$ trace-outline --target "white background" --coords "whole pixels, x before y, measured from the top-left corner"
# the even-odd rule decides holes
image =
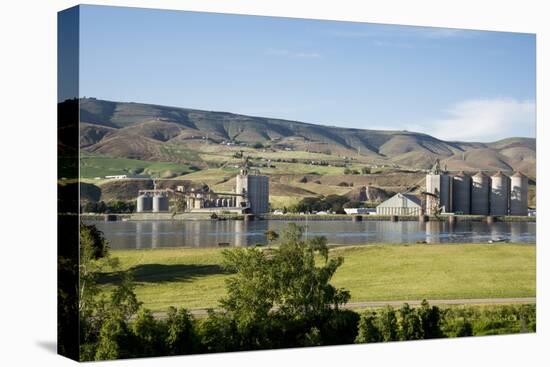
[[[19,365],[62,366],[74,363],[55,354],[56,324],[56,12],[78,3],[73,1],[50,0],[33,2],[12,0],[0,2],[0,199],[0,247],[0,365],[7,366]],[[212,1],[208,0],[164,1],[90,1],[95,4],[136,6],[175,9],[402,24],[526,32],[537,33],[537,189],[538,220],[537,225],[537,278],[538,318],[536,335],[522,335],[319,348],[297,349],[272,352],[256,352],[104,362],[93,365],[175,366],[180,364],[222,366],[334,365],[349,363],[357,365],[458,366],[528,366],[550,365],[548,276],[550,267],[548,241],[548,195],[541,188],[549,189],[547,160],[550,139],[543,125],[550,103],[549,81],[550,53],[549,11],[544,8],[545,1],[425,0],[381,1],[375,4],[367,1],[336,1],[238,0]]]

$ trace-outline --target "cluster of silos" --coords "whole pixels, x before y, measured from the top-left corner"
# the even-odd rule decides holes
[[[146,192],[140,194],[137,198],[136,206],[136,210],[138,213],[147,212],[151,212],[155,213],[162,212],[167,212],[169,209],[169,200],[167,192],[156,192],[152,193]]]
[[[148,212],[152,211],[152,205],[153,201],[152,196],[148,193],[142,193],[137,197],[136,210],[139,213],[144,212]]]
[[[453,176],[445,174],[430,174],[426,176],[426,191],[434,196],[427,196],[426,205],[428,214],[433,214],[433,205],[432,201],[436,201],[442,212],[454,212],[463,214],[501,216],[507,215],[524,216],[528,214],[528,178],[519,172],[509,177],[499,171],[491,177],[480,171],[471,177],[463,172]]]

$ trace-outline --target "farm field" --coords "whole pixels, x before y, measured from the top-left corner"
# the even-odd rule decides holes
[[[88,178],[103,177],[111,175],[143,175],[155,177],[163,177],[171,175],[177,176],[189,173],[194,171],[189,165],[166,162],[155,162],[124,158],[84,154],[80,158],[80,177],[85,179]]]

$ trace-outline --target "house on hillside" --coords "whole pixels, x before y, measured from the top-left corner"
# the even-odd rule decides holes
[[[417,197],[415,195],[409,194],[398,193],[382,203],[376,207],[376,215],[398,215],[407,216],[420,215],[422,206],[421,204],[421,200]]]

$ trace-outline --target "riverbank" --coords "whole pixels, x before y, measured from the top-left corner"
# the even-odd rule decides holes
[[[420,221],[445,222],[451,220],[459,222],[536,222],[536,216],[495,216],[473,215],[452,215],[426,216],[422,217],[416,216],[400,216],[378,215],[374,214],[366,215],[333,214],[317,215],[313,214],[309,215],[301,214],[286,214],[278,215],[268,214],[256,216],[249,216],[237,214],[219,214],[211,215],[214,213],[180,213],[164,212],[162,213],[116,213],[108,214],[86,213],[81,214],[82,220],[100,220],[113,221],[120,220],[143,221],[164,221],[171,220],[176,221],[217,220],[243,220],[247,219],[258,220],[306,221]]]
[[[337,271],[332,282],[335,286],[349,289],[353,298],[349,302],[369,302],[398,300],[503,298],[535,297],[535,245],[495,244],[458,244],[447,246],[413,244],[409,245],[398,245],[372,244],[356,246],[332,247],[329,256],[343,256],[344,264]],[[169,306],[185,307],[189,309],[202,309],[217,306],[218,300],[225,295],[225,280],[229,275],[222,269],[222,248],[165,248],[163,249],[123,250],[112,251],[112,256],[120,259],[120,271],[109,271],[100,277],[103,289],[108,290],[119,280],[122,271],[132,270],[136,283],[136,294],[146,307],[156,312],[166,311]]]

